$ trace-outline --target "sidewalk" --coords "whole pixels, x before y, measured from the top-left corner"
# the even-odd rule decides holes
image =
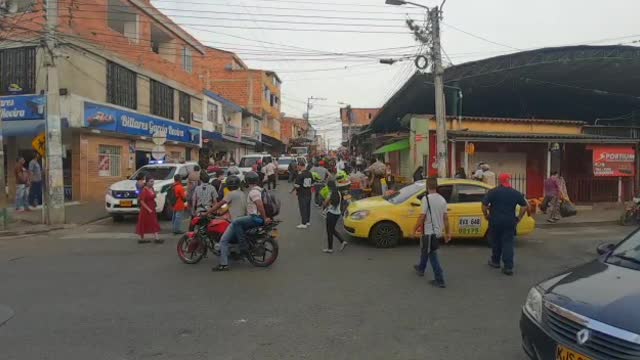
[[[556,223],[548,223],[547,220],[548,216],[539,211],[533,216],[536,221],[537,227],[542,228],[567,227],[574,227],[600,225],[607,225],[618,224],[621,215],[624,209],[624,203],[597,203],[599,204],[587,205],[576,205],[577,210],[578,212],[576,216],[566,218],[562,218]]]
[[[0,237],[5,236],[11,236],[40,233],[82,225],[89,223],[108,217],[103,203],[99,202],[89,202],[85,203],[71,202],[65,204],[66,225],[49,226],[42,223],[42,209],[39,207],[27,212],[17,212],[12,208],[8,209],[8,219],[5,231],[0,231]]]

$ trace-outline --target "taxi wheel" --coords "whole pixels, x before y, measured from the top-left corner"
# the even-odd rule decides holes
[[[401,232],[397,225],[391,222],[382,222],[375,225],[370,232],[369,239],[376,247],[381,248],[391,248],[397,246],[401,236]]]

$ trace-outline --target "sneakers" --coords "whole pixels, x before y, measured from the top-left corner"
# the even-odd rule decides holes
[[[440,282],[436,280],[432,280],[429,282],[432,286],[440,288],[446,288],[446,286],[444,282]]]
[[[307,225],[305,224],[301,224],[295,227],[298,229],[306,229],[307,227]]]
[[[332,254],[333,252],[333,250],[331,249],[323,249],[322,251],[325,253]]]
[[[488,265],[493,268],[498,269],[501,267],[500,263],[494,263],[490,258],[488,261]]]
[[[340,250],[341,251],[343,251],[346,247],[348,244],[348,242],[344,241],[341,243]]]
[[[424,271],[422,271],[419,266],[420,265],[414,265],[414,269],[417,275],[421,277],[424,277]]]
[[[503,274],[509,276],[513,276],[514,272],[513,269],[503,268],[502,271]]]
[[[305,224],[307,225],[305,226],[311,226],[311,223],[309,222]]]

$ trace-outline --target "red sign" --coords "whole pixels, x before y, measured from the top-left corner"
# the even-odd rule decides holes
[[[435,177],[438,175],[437,152],[437,138],[435,132],[431,132],[429,139],[430,152],[429,155],[429,168],[427,173],[429,177]]]
[[[593,146],[593,166],[594,176],[601,177],[627,177],[634,176],[635,172],[635,150],[630,147],[607,147]]]

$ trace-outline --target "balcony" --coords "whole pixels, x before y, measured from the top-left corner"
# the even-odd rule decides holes
[[[240,129],[234,126],[228,124],[224,126],[224,130],[223,134],[234,137],[236,137],[236,138],[240,136]]]
[[[260,132],[254,131],[253,129],[249,128],[243,128],[242,131],[242,136],[253,139],[260,140],[261,136]]]

